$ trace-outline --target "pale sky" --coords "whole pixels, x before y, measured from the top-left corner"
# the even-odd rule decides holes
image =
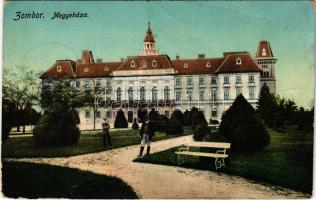
[[[293,98],[299,106],[309,107],[313,104],[314,92],[315,19],[315,15],[312,5],[309,1],[263,1],[190,2],[106,2],[100,1],[94,2],[74,1],[68,2],[58,1],[54,2],[32,1],[14,1],[6,4],[4,8],[4,68],[13,68],[20,65],[39,71],[46,71],[57,59],[69,59],[76,60],[80,58],[82,49],[90,49],[93,53],[95,58],[101,58],[105,61],[117,61],[128,56],[138,55],[146,32],[148,20],[150,21],[152,29],[156,37],[156,45],[162,54],[168,54],[172,60],[178,54],[183,58],[196,58],[198,54],[204,53],[208,57],[221,57],[224,51],[248,51],[255,55],[259,41],[264,39],[270,41],[273,53],[278,60],[276,66],[277,92],[281,97]],[[88,14],[89,18],[76,18],[65,20],[50,18],[58,11],[62,13],[82,12]],[[43,13],[45,19],[28,19],[13,21],[18,11],[28,13],[33,11]]]

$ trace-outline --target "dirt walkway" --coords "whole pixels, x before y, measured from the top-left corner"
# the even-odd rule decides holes
[[[221,174],[216,172],[187,169],[177,167],[138,163],[132,162],[139,150],[138,145],[103,152],[88,154],[66,158],[53,158],[17,159],[20,161],[25,161],[39,163],[45,163],[91,171],[95,173],[116,176],[122,179],[132,186],[141,198],[215,198],[219,199],[236,198],[275,198],[279,199],[290,198],[307,198],[309,195],[282,188],[271,187],[251,182],[242,178]],[[152,144],[153,152],[162,151],[179,145],[191,140],[192,136],[184,136],[178,138],[170,139],[156,142]]]

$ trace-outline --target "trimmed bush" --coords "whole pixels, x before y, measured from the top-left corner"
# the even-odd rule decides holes
[[[205,117],[203,111],[195,111],[193,114],[192,118],[192,122],[191,125],[192,129],[194,129],[200,124],[207,124],[206,118]]]
[[[254,109],[241,94],[235,100],[232,106],[223,114],[221,124],[220,122],[219,132],[224,135],[228,142],[232,142],[232,150],[239,151],[246,151],[250,152],[254,150],[258,150],[263,148],[268,145],[270,141],[270,137],[268,132],[265,127],[261,118],[255,113]]]
[[[152,108],[148,115],[149,116],[149,120],[158,120],[159,116],[159,115],[158,111],[153,108]]]
[[[120,109],[117,113],[114,123],[114,128],[128,128],[128,123],[126,118],[122,109]]]
[[[173,120],[177,120],[181,122],[183,124],[184,121],[182,112],[180,111],[182,110],[177,110],[179,109],[175,110],[174,110],[170,118],[171,122]]]
[[[39,120],[34,128],[33,133],[33,137],[37,144],[41,146],[53,146],[72,145],[77,144],[80,137],[80,132],[76,124],[76,119],[73,117],[77,114],[74,114],[75,110],[66,111],[55,109],[48,112],[43,115]]]
[[[183,129],[181,121],[180,121],[176,119],[172,119],[174,120],[170,120],[165,132],[167,133],[165,134],[172,135],[178,135],[183,134]]]
[[[132,129],[139,129],[139,126],[136,120],[136,118],[134,118],[132,126]]]
[[[186,110],[183,114],[183,125],[186,126],[191,126],[191,124],[190,111]]]
[[[202,123],[198,125],[197,126],[194,130],[193,133],[193,137],[194,141],[203,141],[205,137],[205,136],[211,132],[210,128],[208,127],[206,123]]]
[[[196,107],[192,107],[192,109],[190,111],[186,110],[183,115],[184,121],[184,126],[191,126],[192,124],[192,118],[195,113],[199,111],[198,110]]]

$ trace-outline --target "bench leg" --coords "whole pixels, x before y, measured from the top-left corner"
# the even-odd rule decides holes
[[[185,159],[185,157],[181,155],[178,155],[178,165],[180,165],[184,163]]]
[[[225,162],[224,158],[216,158],[215,160],[215,164],[216,170],[222,167],[223,166],[225,166]]]

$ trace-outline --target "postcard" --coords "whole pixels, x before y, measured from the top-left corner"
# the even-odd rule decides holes
[[[262,199],[311,198],[313,189],[314,90],[315,42],[315,1],[109,1],[3,1],[2,130],[2,197],[7,198],[131,199]]]

